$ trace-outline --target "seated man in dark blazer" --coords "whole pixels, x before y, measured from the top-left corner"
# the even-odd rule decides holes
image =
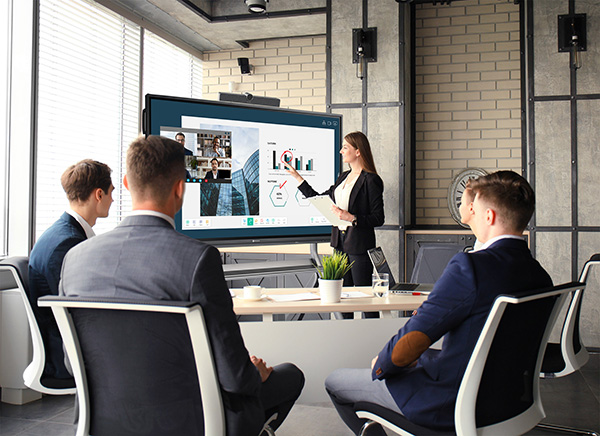
[[[224,177],[218,169],[218,167],[219,163],[217,158],[213,158],[210,162],[211,166],[211,170],[207,171],[204,177],[206,179],[220,179],[224,178]]]
[[[262,359],[250,356],[245,346],[233,309],[232,300],[224,277],[220,253],[216,248],[185,236],[175,230],[174,216],[183,204],[185,165],[183,149],[175,141],[159,136],[135,139],[127,151],[127,172],[123,181],[126,188],[131,192],[133,211],[116,229],[81,244],[68,254],[64,263],[60,288],[61,295],[87,297],[111,297],[135,299],[157,299],[198,302],[202,306],[222,392],[228,435],[258,435],[266,419],[275,411],[279,417],[271,423],[271,428],[277,428],[288,414],[304,385],[304,376],[297,367],[288,363],[269,368]],[[139,418],[146,417],[148,412],[141,408]]]
[[[494,300],[499,294],[552,286],[551,278],[533,257],[521,235],[533,213],[535,203],[533,190],[525,179],[512,171],[499,171],[472,181],[469,185],[475,195],[472,207],[467,210],[472,216],[467,221],[483,246],[478,251],[454,255],[428,298],[410,319],[373,359],[371,369],[342,369],[334,371],[325,381],[326,388],[338,412],[347,425],[357,434],[364,422],[353,411],[353,404],[359,401],[369,401],[405,415],[410,421],[423,426],[442,430],[453,429],[455,403],[461,379]],[[429,350],[429,346],[444,337],[442,351]],[[385,435],[380,426],[371,426],[368,435]]]
[[[111,169],[105,164],[87,159],[69,167],[61,176],[61,184],[67,195],[70,207],[55,223],[44,232],[32,249],[29,260],[29,299],[37,320],[44,343],[46,362],[43,377],[70,380],[73,387],[72,377],[65,367],[62,340],[54,317],[50,308],[38,308],[37,299],[46,295],[57,295],[61,268],[65,255],[71,248],[94,235],[93,227],[98,217],[107,217],[112,201],[112,192],[114,188],[111,179]]]

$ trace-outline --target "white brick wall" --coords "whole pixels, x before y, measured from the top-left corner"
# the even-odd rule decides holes
[[[203,98],[217,100],[219,92],[249,92],[255,95],[280,98],[282,107],[287,108],[326,112],[325,89],[325,62],[326,40],[325,36],[277,39],[252,42],[247,49],[206,52],[203,61],[204,81]],[[246,57],[255,68],[251,75],[241,75],[237,61],[237,57]]]
[[[501,2],[497,0],[468,0],[454,3],[450,6],[426,4],[416,6],[416,51],[415,55],[416,71],[416,202],[417,224],[426,225],[454,224],[447,207],[447,189],[454,175],[468,167],[480,167],[490,171],[498,169],[510,169],[520,172],[521,156],[519,20],[518,7],[511,2]]]

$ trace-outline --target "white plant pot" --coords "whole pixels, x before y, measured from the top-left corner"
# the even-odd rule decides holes
[[[319,278],[319,287],[321,302],[327,304],[340,302],[343,283],[343,279],[335,280],[326,280]]]

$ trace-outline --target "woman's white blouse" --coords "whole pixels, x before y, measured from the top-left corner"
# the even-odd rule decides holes
[[[336,206],[343,210],[348,211],[349,199],[353,188],[355,184],[358,177],[354,178],[355,179],[347,183],[347,181],[350,176],[350,173],[345,181],[338,186],[335,190]],[[351,224],[350,222],[349,224],[337,227],[343,231],[347,229]]]

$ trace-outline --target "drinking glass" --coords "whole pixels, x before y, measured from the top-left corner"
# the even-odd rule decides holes
[[[377,297],[383,298],[389,295],[389,273],[381,273],[377,274],[372,274],[372,290],[373,294]]]

